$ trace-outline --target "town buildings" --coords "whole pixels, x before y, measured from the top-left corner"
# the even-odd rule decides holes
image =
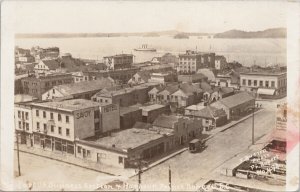
[[[44,60],[40,60],[38,64],[35,65],[34,70],[36,74],[47,74],[55,72],[61,68],[61,64],[58,60],[52,59],[46,60],[46,59]]]
[[[73,78],[72,78],[71,74],[65,73],[52,73],[54,74],[50,74],[43,76],[34,76],[26,77],[21,79],[21,87],[22,93],[30,95],[42,100],[42,95],[56,85],[69,84],[73,82]]]
[[[142,110],[139,105],[134,105],[132,106],[124,107],[120,107],[120,127],[121,129],[125,129],[132,128],[135,124],[137,122],[142,122],[142,118],[143,118],[142,114]]]
[[[99,91],[105,88],[111,87],[115,86],[114,81],[113,83],[110,79],[104,78],[92,81],[85,81],[77,83],[75,83],[60,85],[55,86],[42,94],[42,100],[50,100],[59,98],[62,99],[76,99],[80,98],[85,99],[91,99],[92,96]]]
[[[117,54],[119,55],[109,56],[104,57],[104,64],[106,64],[109,70],[113,70],[120,69],[130,68],[132,66],[133,62],[133,57],[135,57],[131,54]]]
[[[30,51],[31,55],[32,55],[36,58],[35,59],[37,62],[43,59],[57,59],[55,58],[59,57],[60,51],[58,47],[41,48],[37,46],[36,47],[32,47]]]
[[[227,117],[226,113],[222,108],[220,109],[217,108],[212,106],[202,106],[192,105],[186,108],[185,109],[185,113],[184,115],[192,118],[196,118],[202,121],[202,125],[204,130],[207,131],[209,131],[219,126],[221,126],[227,123]]]
[[[149,101],[148,95],[148,91],[152,88],[158,85],[155,83],[148,83],[144,84],[138,85],[132,87],[128,87],[124,88],[120,87],[114,87],[109,89],[105,89],[100,91],[94,95],[92,96],[92,100],[102,103],[112,103],[117,104],[121,107],[125,107],[139,103],[140,104],[147,103],[145,102]]]
[[[215,53],[202,53],[195,51],[187,50],[185,54],[179,54],[179,64],[177,70],[178,72],[185,73],[195,73],[201,68],[215,68]]]
[[[227,117],[228,120],[238,119],[249,113],[254,110],[255,106],[255,99],[253,96],[246,92],[242,92],[235,94],[219,100],[211,104],[211,106],[216,108],[225,110]]]
[[[234,90],[238,90],[240,87],[240,77],[239,73],[238,73],[234,71],[229,71],[231,72],[223,73],[219,73],[217,74],[215,79],[216,83],[217,86],[224,87],[230,87],[236,89]]]
[[[153,105],[148,105],[139,107],[141,110],[142,108],[142,122],[149,123],[153,123],[158,116],[162,114],[170,112],[168,106],[157,104],[151,104]]]
[[[189,83],[205,82],[209,81],[208,80],[208,77],[207,77],[201,73],[195,73],[197,74],[192,74],[178,75],[178,82]]]
[[[151,72],[149,71],[138,71],[137,73],[132,76],[128,82],[128,84],[134,84],[132,85],[136,84],[134,85],[140,84],[147,83],[151,77]]]
[[[168,143],[167,144],[166,148],[169,149],[183,145],[193,139],[200,136],[203,130],[200,120],[195,119],[191,119],[186,117],[171,115],[160,115],[153,123],[153,125],[152,130],[163,133],[170,133],[174,134],[174,138]]]
[[[162,84],[164,84],[168,82],[175,82],[177,79],[175,75],[171,73],[151,73],[150,75],[150,79],[147,81],[152,82],[156,82]]]
[[[253,92],[257,94],[257,97],[270,99],[275,98],[281,98],[285,96],[286,96],[287,90],[287,75],[286,71],[261,71],[257,72],[251,71],[253,72],[240,73],[240,82],[241,90],[253,91]]]
[[[76,99],[72,100],[68,100],[56,102],[44,102],[36,103],[34,102],[23,105],[21,109],[19,104],[16,104],[15,109],[15,120],[17,125],[16,130],[25,130],[26,141],[30,140],[31,146],[42,148],[46,150],[63,152],[71,154],[75,154],[75,139],[81,139],[86,138],[120,129],[119,121],[119,111],[118,106],[110,104],[102,105],[98,103],[82,99]]]

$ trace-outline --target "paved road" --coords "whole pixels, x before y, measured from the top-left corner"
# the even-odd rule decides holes
[[[245,152],[251,144],[252,117],[223,132],[221,132],[216,135],[207,142],[208,147],[202,153],[192,154],[187,151],[153,168],[142,174],[142,183],[147,184],[142,190],[151,190],[148,185],[155,186],[155,190],[168,190],[168,166],[170,165],[172,169],[172,182],[173,186],[180,190],[180,187],[190,186],[201,178],[209,178],[209,175],[217,168],[241,152]],[[275,126],[274,107],[268,107],[267,109],[255,115],[255,139],[257,140],[272,130]],[[131,184],[137,184],[137,176],[127,181]],[[164,184],[164,186],[158,185],[156,184]]]

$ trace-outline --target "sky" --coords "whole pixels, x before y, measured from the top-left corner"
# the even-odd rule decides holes
[[[264,1],[262,2],[256,1],[249,2],[241,1],[168,1],[73,1],[18,1],[15,6],[15,29],[16,33],[66,33],[125,32],[142,32],[153,31],[176,30],[188,32],[201,32],[216,33],[234,29],[249,31],[263,30],[269,28],[282,27],[286,27],[286,3],[283,1]]]

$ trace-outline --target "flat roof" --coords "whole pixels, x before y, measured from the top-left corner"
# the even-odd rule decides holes
[[[127,107],[120,107],[120,116],[121,116],[128,113],[140,110],[142,110],[138,107],[140,106],[129,106]]]
[[[161,138],[164,136],[155,132],[144,129],[130,128],[132,129],[128,129],[118,132],[117,132],[111,134],[113,135],[105,137],[97,139],[95,142],[101,145],[103,145],[109,147],[124,149],[129,149],[129,148],[133,149],[150,142]]]
[[[164,108],[166,106],[158,104],[152,104],[154,105],[142,106],[139,108],[142,109],[144,111],[149,111],[161,108]]]
[[[258,71],[256,72],[240,72],[240,75],[255,75],[270,76],[278,76],[287,74],[287,72],[285,71]]]
[[[32,106],[48,108],[57,109],[59,110],[70,111],[70,112],[83,109],[94,107],[105,106],[105,105],[109,105],[111,104],[106,104],[95,102],[90,100],[80,99],[73,99],[71,100],[56,101],[46,102],[36,103],[32,103]]]

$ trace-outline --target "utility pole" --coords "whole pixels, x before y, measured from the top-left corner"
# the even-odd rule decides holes
[[[172,187],[171,182],[171,169],[169,164],[169,186],[170,192],[172,191],[172,188],[171,185]]]
[[[18,166],[18,170],[19,176],[21,176],[20,165],[19,149],[19,135],[20,134],[16,133],[17,141],[17,156]]]

